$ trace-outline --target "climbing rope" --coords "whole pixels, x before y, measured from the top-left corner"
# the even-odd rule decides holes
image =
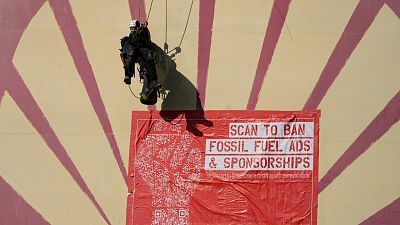
[[[164,52],[166,52],[167,54],[168,50],[167,38],[168,34],[168,20],[167,22],[168,18],[168,0],[166,0],[165,15],[165,37],[164,48]]]
[[[150,6],[149,11],[147,15],[147,19],[146,21],[147,23],[150,17],[151,12],[153,4],[153,0],[152,0]]]
[[[140,99],[140,97],[136,96],[133,92],[130,85],[127,86],[129,87],[131,94],[132,92],[132,95],[138,99]]]
[[[194,1],[195,0],[192,0],[191,4],[187,18],[183,34],[182,35],[180,42],[178,46],[180,48],[181,45],[183,41],[187,28],[191,13]]]
[[[286,21],[283,16],[281,11],[277,5],[276,6],[275,0],[273,4],[274,6],[275,7],[276,7],[281,17],[281,18],[283,21],[287,30],[288,30],[288,33],[292,41],[294,42],[294,40],[291,33],[289,28],[286,22]]]
[[[148,11],[146,22],[148,22],[151,12],[153,4],[153,1],[155,0],[152,0],[150,5],[149,12]],[[138,14],[139,16],[138,20],[140,21],[141,17],[140,8],[141,10],[142,1],[144,0],[139,0]]]
[[[131,93],[135,98],[140,99],[141,99],[141,98],[134,94],[132,90],[130,85],[128,85],[129,88]],[[152,94],[155,90],[154,88],[153,88],[148,95]],[[143,81],[142,83],[140,77],[139,79],[139,83],[142,84],[143,84]],[[157,96],[160,97],[160,95]],[[164,97],[163,100],[165,99]]]
[[[164,50],[167,54],[175,50],[176,50],[178,54],[181,50],[181,46],[186,33],[187,28],[188,24],[191,14],[193,6],[194,0],[192,0],[189,11],[186,21],[185,27],[181,38],[178,46],[173,49],[169,51],[168,50],[168,0],[165,0],[165,33]],[[139,16],[138,20],[140,21],[141,19],[141,11],[142,1],[144,0],[139,0],[138,14]],[[152,0],[150,6],[148,14],[146,21],[147,23],[149,20],[154,0]]]
[[[190,18],[193,5],[194,1],[195,0],[192,0],[191,4],[187,18],[184,30],[179,44],[178,47],[175,48],[167,52],[167,54],[173,51],[174,50],[178,51],[176,52],[179,53],[181,49],[182,48],[180,48],[182,44],[184,37],[185,36],[188,24]]]

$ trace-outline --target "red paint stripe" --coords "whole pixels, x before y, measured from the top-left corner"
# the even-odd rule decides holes
[[[199,8],[200,8],[199,17],[199,27],[198,58],[198,66],[197,83],[197,87],[199,94],[199,98],[201,106],[204,107],[205,103],[206,86],[207,82],[210,54],[212,34],[212,30],[214,17],[215,7],[215,0],[201,0]]]
[[[0,47],[1,51],[0,58],[0,104],[3,97],[6,91],[5,80],[8,75],[6,72],[8,68],[12,65],[12,60],[22,35],[29,23],[33,17],[43,5],[45,1],[43,0],[2,0],[0,3],[0,15],[2,15],[2,19],[0,19]]]
[[[146,21],[147,19],[147,17],[145,8],[145,0],[128,0],[131,17],[131,19],[139,19],[139,13],[140,15],[140,22],[142,23]],[[129,25],[128,21],[127,20],[127,29]]]
[[[135,3],[136,2],[138,1],[136,0],[128,0],[129,7],[130,11],[131,19],[132,20],[136,18],[137,18],[137,13],[134,12],[137,11],[137,9]],[[130,23],[127,23],[127,26],[129,26],[128,24]]]
[[[2,99],[5,93],[5,85],[2,83],[0,83],[0,108],[1,106]],[[2,80],[0,77],[0,82]],[[2,68],[1,66],[0,68]],[[1,73],[0,75],[1,77]]]
[[[45,219],[14,190],[0,175],[0,224],[5,225],[51,225]]]
[[[156,110],[156,106],[154,105],[149,105],[148,108],[149,111],[153,111]]]
[[[111,124],[99,91],[93,70],[88,58],[76,20],[73,14],[71,6],[68,0],[50,0],[49,2],[59,26],[62,32],[75,65],[94,109],[101,124],[108,141],[121,172],[122,176],[127,184],[127,174],[113,131]]]
[[[110,223],[104,212],[96,200],[82,177],[71,159],[59,140],[59,139],[47,120],[40,108],[22,79],[14,67],[7,69],[6,73],[10,75],[5,79],[8,92],[18,106],[32,125],[42,137],[46,143],[66,170],[67,170],[83,192],[87,195],[101,215],[108,224]]]
[[[110,224],[103,211],[88,188],[81,176],[54,132],[28,89],[13,65],[12,64],[12,59],[22,35],[31,20],[44,3],[44,1],[32,0],[33,1],[21,0],[5,0],[0,3],[2,4],[6,3],[7,7],[0,7],[1,15],[5,15],[6,20],[1,20],[0,25],[3,28],[6,23],[8,29],[2,29],[5,35],[0,35],[0,47],[6,46],[2,51],[0,66],[0,82],[3,90],[6,89],[19,107],[42,137],[64,167],[70,174],[81,189],[91,200],[105,220]]]
[[[260,55],[256,72],[251,91],[248,101],[247,108],[249,110],[253,110],[255,109],[259,99],[259,95],[268,70],[273,57],[276,46],[280,37],[281,32],[284,25],[289,8],[291,0],[278,0],[274,1],[265,35]]]
[[[372,23],[383,5],[383,1],[379,0],[360,0],[349,21],[344,31],[335,47],[312,92],[304,106],[303,109],[313,109],[317,108],[336,78],[337,78],[342,69]]]
[[[392,10],[397,16],[400,20],[400,1],[398,0],[386,0],[385,2]]]
[[[44,3],[42,0],[5,0],[0,2],[8,7],[0,7],[0,15],[4,15],[5,20],[0,20],[0,24],[3,35],[0,35],[0,44],[2,51],[0,66],[0,84],[4,95],[4,89],[8,91],[10,95],[25,115],[42,137],[64,167],[70,174],[81,189],[89,198],[108,224],[110,224],[103,211],[88,188],[81,176],[54,132],[28,89],[12,63],[12,59],[22,35],[31,20]],[[2,29],[6,27],[8,29]]]
[[[379,224],[392,225],[398,225],[400,220],[400,198],[398,198],[389,205],[379,211],[361,223],[360,225],[375,225]]]
[[[0,20],[0,24],[3,35],[0,35],[0,45],[3,51],[1,57],[1,64],[0,83],[3,85],[2,88],[7,90],[16,103],[28,119],[43,138],[49,147],[53,152],[81,189],[89,198],[107,223],[110,223],[103,210],[97,202],[62,145],[54,132],[28,89],[12,63],[12,59],[22,35],[31,20],[44,3],[42,0],[12,0],[14,1],[7,0],[0,2],[8,7],[0,7],[0,14],[4,16],[5,20]]]
[[[371,145],[378,140],[396,123],[400,120],[400,90],[390,101],[385,107],[374,119],[367,127],[357,138],[351,145],[329,170],[324,177],[320,180],[319,185],[319,191],[320,193],[331,183],[352,163],[361,155],[368,150]]]
[[[0,57],[0,66],[10,65],[18,44],[22,36],[22,35],[32,18],[38,11],[44,3],[44,0],[0,0],[0,13],[1,17],[0,22],[0,48],[1,52]]]

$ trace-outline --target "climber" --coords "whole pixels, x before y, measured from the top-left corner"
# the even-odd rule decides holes
[[[139,64],[139,74],[141,81],[143,78],[143,86],[142,91],[140,94],[140,101],[144,104],[151,105],[157,103],[157,96],[160,86],[158,83],[158,78],[156,73],[156,69],[154,61],[154,55],[153,44],[151,41],[150,33],[148,27],[147,28],[148,23],[141,24],[138,20],[132,20],[129,25],[130,29],[130,34],[122,38],[121,41],[120,57],[124,66],[125,73],[124,82],[129,85],[131,84],[131,79],[135,74],[135,64]]]

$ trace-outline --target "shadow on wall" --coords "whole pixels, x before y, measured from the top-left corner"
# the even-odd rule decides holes
[[[174,54],[171,56],[167,55],[160,47],[153,43],[154,57],[159,82],[163,85],[162,93],[166,94],[161,106],[160,116],[166,121],[171,123],[180,116],[179,123],[185,115],[186,125],[186,129],[194,135],[197,136],[203,136],[203,133],[198,125],[203,125],[207,127],[213,126],[213,123],[204,117],[204,111],[199,96],[199,92],[191,82],[180,72],[176,68],[176,64],[173,60]]]

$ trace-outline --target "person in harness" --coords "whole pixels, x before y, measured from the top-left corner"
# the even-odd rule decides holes
[[[160,85],[158,81],[154,59],[153,43],[151,41],[150,33],[147,27],[148,23],[141,24],[138,20],[132,20],[129,25],[130,29],[130,34],[121,39],[121,44],[120,55],[125,71],[124,81],[127,85],[131,85],[131,78],[135,76],[135,64],[139,64],[139,72],[140,80],[143,80],[143,86],[142,91],[140,94],[140,100],[143,104],[150,105],[157,103],[157,97],[159,93]]]

